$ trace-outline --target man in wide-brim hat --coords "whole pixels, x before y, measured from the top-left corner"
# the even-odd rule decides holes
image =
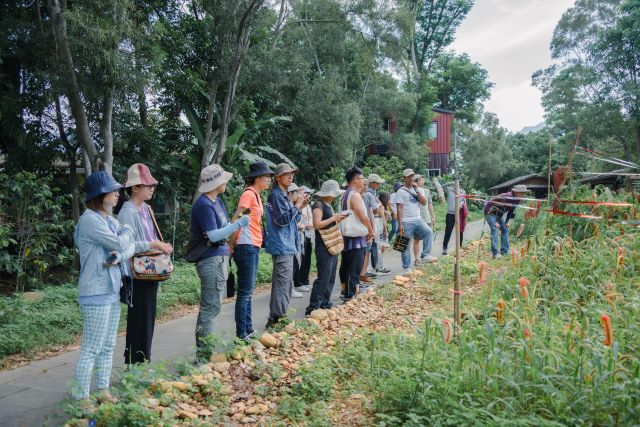
[[[267,323],[267,328],[271,328],[287,316],[287,311],[293,289],[293,264],[294,256],[298,251],[299,241],[297,225],[301,217],[301,212],[305,199],[301,197],[292,202],[288,197],[287,193],[297,169],[286,163],[280,163],[275,168],[275,182],[266,202],[266,252],[272,255],[273,266],[272,279],[272,286],[270,302],[270,312]]]
[[[507,225],[510,219],[514,218],[516,208],[522,201],[528,190],[526,185],[519,184],[512,187],[510,192],[500,194],[490,199],[487,203],[484,208],[485,219],[489,225],[491,233],[491,246],[492,256],[494,259],[509,253],[508,229]],[[501,229],[500,250],[498,253],[498,227]]]

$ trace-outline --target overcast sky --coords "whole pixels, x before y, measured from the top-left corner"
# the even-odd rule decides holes
[[[553,31],[563,12],[574,4],[574,0],[476,0],[475,5],[458,30],[453,47],[456,51],[468,53],[473,61],[478,62],[489,72],[489,78],[495,85],[491,94],[491,99],[485,102],[486,109],[497,114],[502,125],[512,131],[520,131],[523,127],[536,125],[543,121],[543,109],[540,103],[540,92],[531,85],[531,76],[536,70],[547,67],[551,62],[549,47]]]

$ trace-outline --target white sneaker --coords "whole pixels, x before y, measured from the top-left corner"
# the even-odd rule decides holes
[[[303,294],[294,289],[293,291],[292,289],[292,298],[303,298]]]
[[[425,256],[427,257],[422,258],[423,261],[429,263],[433,263],[437,261],[437,258],[434,257],[430,255]]]
[[[304,286],[296,287],[295,289],[296,291],[301,292],[310,292],[312,289],[311,285],[302,285]]]

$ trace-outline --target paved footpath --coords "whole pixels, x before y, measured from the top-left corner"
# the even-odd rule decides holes
[[[78,350],[73,350],[47,359],[35,361],[22,367],[7,371],[0,371],[0,426],[21,426],[62,425],[66,418],[64,412],[64,400],[68,398],[68,382],[73,379]],[[190,314],[180,318],[157,325],[155,330],[152,356],[154,362],[168,361],[181,357],[193,361],[195,341],[194,333],[197,314]],[[226,303],[223,307],[217,321],[217,327],[223,341],[232,342],[235,331],[234,310],[234,303]],[[266,292],[253,296],[253,315],[254,325],[261,329],[267,320],[270,294]],[[385,266],[393,271],[391,275],[382,276],[375,280],[377,284],[383,283],[402,271],[399,253],[391,250],[384,255]],[[303,318],[305,308],[308,303],[309,293],[304,293],[305,297],[291,300],[290,308],[296,311],[290,316],[294,319]],[[114,356],[114,374],[123,369],[124,336],[120,336],[117,340]],[[480,235],[483,222],[477,221],[467,225],[465,240],[474,239]],[[438,231],[432,252],[432,256],[440,256],[444,231]],[[340,304],[340,286],[337,282],[332,297],[334,304]],[[453,235],[448,249],[453,250]]]

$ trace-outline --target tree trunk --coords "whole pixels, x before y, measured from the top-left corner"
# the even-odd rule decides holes
[[[143,88],[138,92],[139,114],[141,127],[145,129],[148,127],[148,111],[146,103],[146,96]]]
[[[113,141],[112,126],[113,100],[113,86],[108,91],[103,102],[103,110],[100,127],[101,129],[101,135],[104,147],[103,160],[103,169],[110,174],[112,174],[113,158]]]
[[[638,160],[640,160],[640,121],[636,121],[635,132],[636,130],[636,146],[637,150]]]
[[[62,76],[63,83],[65,90],[76,126],[76,131],[78,139],[88,157],[92,170],[98,170],[100,163],[100,156],[95,145],[92,140],[87,116],[81,99],[79,86],[75,72],[74,65],[68,41],[66,27],[66,20],[58,0],[47,0],[47,7],[52,20],[54,38],[58,52],[58,56],[61,62]]]
[[[56,123],[59,130],[60,137],[63,144],[68,155],[67,156],[69,163],[69,180],[68,184],[69,192],[72,197],[72,217],[75,223],[79,218],[79,198],[78,193],[77,170],[76,161],[77,163],[77,147],[69,142],[64,126],[61,109],[60,100],[59,96],[56,96],[54,102],[56,114]]]

